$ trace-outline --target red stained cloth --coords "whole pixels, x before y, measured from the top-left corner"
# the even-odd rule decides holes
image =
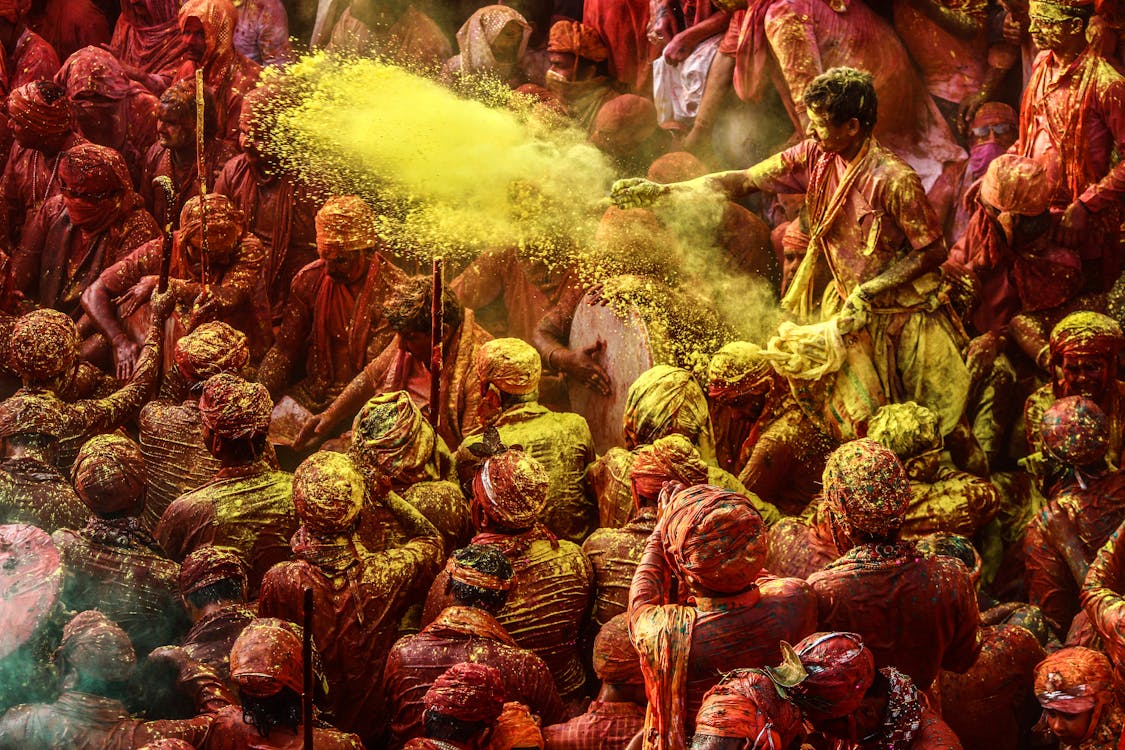
[[[1051,455],[1069,466],[1078,468],[1086,467],[1104,459],[1108,445],[1109,419],[1095,402],[1083,396],[1070,396],[1058,400],[1044,412],[1040,425],[1040,434],[1045,448]]]
[[[63,96],[50,101],[43,95],[41,82],[34,82],[20,87],[10,92],[8,100],[8,114],[21,125],[39,135],[60,135],[69,131],[71,126],[70,102],[67,97]]]
[[[213,669],[224,681],[229,682],[229,657],[232,646],[245,627],[256,619],[256,612],[242,604],[225,605],[203,617],[192,626],[183,637],[181,642],[184,649],[192,659]]]
[[[676,493],[665,510],[658,526],[666,553],[685,576],[698,586],[712,592],[731,594],[741,592],[751,585],[761,570],[767,551],[768,532],[761,516],[746,497],[710,485],[699,485]]]
[[[155,74],[176,67],[182,54],[182,45],[178,22],[178,4],[173,0],[124,0],[109,45],[112,52],[124,64],[150,74]]]
[[[79,50],[90,46],[99,46],[111,42],[111,30],[105,14],[92,0],[47,0],[42,12],[30,20],[29,25],[53,46],[62,61]]]
[[[250,356],[245,334],[220,321],[215,321],[202,324],[176,342],[174,353],[174,361],[181,374],[193,384],[202,384],[213,376],[222,373],[239,373],[247,366]]]
[[[32,4],[30,0],[5,0],[0,5],[0,17],[12,24],[16,24],[22,22],[30,10]]]
[[[746,739],[759,747],[789,747],[803,732],[801,712],[793,703],[780,697],[775,686],[768,676],[754,670],[738,670],[724,676],[723,680],[706,694],[696,722],[696,734],[717,737]]]
[[[297,469],[293,478],[293,497],[298,516],[309,531],[318,536],[327,536],[349,533],[364,504],[365,492],[365,482],[349,458],[342,454],[330,451],[320,451],[307,458]]]
[[[8,355],[7,366],[22,378],[31,381],[46,381],[61,375],[70,369],[78,355],[79,335],[73,320],[59,311],[51,309],[38,309],[21,316],[12,327],[8,344]]]
[[[643,92],[651,77],[651,63],[655,55],[647,35],[649,20],[649,2],[645,0],[588,0],[583,5],[583,25],[596,31],[604,39],[607,50],[611,76],[627,85],[634,91]]]
[[[25,29],[8,55],[4,68],[7,76],[7,85],[10,90],[38,80],[52,80],[60,67],[60,57],[48,41],[30,29]]]
[[[268,738],[263,737],[253,726],[244,721],[241,707],[233,705],[220,710],[215,716],[205,741],[196,746],[204,750],[258,750],[262,748],[280,748],[296,750],[304,746],[304,729],[300,725],[294,730],[284,727],[272,727]],[[314,727],[313,732],[313,744],[316,750],[362,750],[364,745],[358,736],[328,728]]]
[[[447,608],[418,634],[406,636],[398,641],[388,654],[384,675],[390,720],[391,746],[398,747],[408,738],[422,734],[422,697],[436,678],[453,665],[468,660],[496,667],[504,684],[504,696],[526,703],[546,724],[563,716],[563,707],[552,677],[545,663],[533,653],[518,647],[495,618],[482,610],[456,606]]]
[[[906,673],[917,685],[929,687],[941,668],[962,672],[974,663],[980,648],[977,633],[979,614],[976,594],[967,569],[958,561],[944,557],[924,558],[909,543],[889,546],[865,545],[853,548],[842,557],[807,579],[819,602],[819,626],[823,631],[857,632],[874,655],[877,664],[891,665]]]
[[[495,544],[500,547],[513,565],[515,586],[509,593],[506,605],[496,617],[518,645],[533,652],[547,664],[563,697],[573,695],[585,682],[580,660],[579,635],[589,609],[594,579],[590,564],[577,545],[566,541],[553,541],[543,531],[533,530],[517,535],[479,534],[472,540],[473,544]],[[432,621],[453,598],[445,593],[449,573],[441,572],[432,584],[423,614],[423,622]]]
[[[564,723],[544,727],[543,734],[548,750],[602,750],[606,748],[624,748],[644,726],[645,708],[634,703],[593,701],[586,712]]]
[[[1082,647],[1068,647],[1052,653],[1035,667],[1034,691],[1039,702],[1044,708],[1069,713],[1079,713],[1091,710],[1112,700],[1111,664],[1108,658],[1101,652]]]
[[[473,480],[473,504],[490,520],[501,523],[508,528],[518,530],[530,528],[534,524],[546,500],[549,482],[549,477],[541,464],[531,456],[520,450],[510,449],[486,460]]]
[[[425,709],[434,711],[458,720],[471,723],[480,722],[492,724],[503,710],[504,698],[504,687],[499,671],[494,667],[477,663],[463,662],[454,665],[438,676],[423,697],[422,703]]]
[[[822,524],[812,525],[795,518],[786,517],[769,529],[769,553],[766,559],[766,569],[775,575],[805,579],[838,558],[839,552],[834,543],[830,530]]]
[[[302,639],[292,624],[271,618],[264,618],[252,622],[236,639],[231,650],[229,666],[232,680],[238,685],[240,691],[256,697],[266,697],[275,695],[285,687],[297,693],[303,692],[303,666]]]
[[[901,463],[894,453],[873,440],[865,438],[844,444],[829,456],[823,475],[824,499],[829,512],[837,514],[850,529],[880,536],[890,536],[899,529],[911,498],[909,482]]]
[[[792,692],[797,702],[820,717],[837,718],[847,716],[858,709],[875,678],[876,668],[874,656],[857,634],[845,632],[822,632],[809,635],[793,647],[808,675]]]
[[[143,508],[145,491],[144,462],[139,445],[128,438],[118,434],[94,436],[82,446],[73,465],[72,477],[75,488],[83,502],[97,515],[138,515]]]
[[[588,25],[564,19],[553,24],[549,32],[548,51],[573,54],[587,61],[598,62],[606,60],[610,54],[605,42],[598,30]]]
[[[86,610],[74,616],[63,629],[62,638],[56,657],[85,676],[110,681],[120,681],[128,679],[132,674],[136,661],[132,646],[126,634],[98,610]]]
[[[61,158],[61,152],[50,156],[37,150],[23,147],[13,142],[4,174],[0,180],[0,197],[5,215],[0,218],[0,222],[6,222],[2,241],[12,248],[18,247],[48,199],[61,194],[61,182],[58,177],[58,165]],[[85,140],[73,131],[62,141],[63,152]],[[70,117],[69,104],[65,116]]]
[[[639,657],[630,639],[628,615],[623,612],[605,623],[594,640],[592,658],[594,672],[603,683],[618,684],[643,684]]]
[[[252,383],[230,373],[220,373],[206,381],[200,398],[199,407],[202,424],[217,435],[228,440],[245,439],[264,434],[268,430],[273,403],[264,387],[257,383]]]
[[[601,528],[596,530],[583,542],[582,549],[590,561],[596,582],[593,621],[601,626],[613,617],[627,611],[629,592],[635,570],[655,525],[655,510],[650,508],[640,511],[635,518],[620,528]]]
[[[205,545],[195,550],[183,560],[178,577],[178,589],[184,597],[194,592],[223,580],[241,581],[245,587],[247,574],[245,563],[232,549]]]

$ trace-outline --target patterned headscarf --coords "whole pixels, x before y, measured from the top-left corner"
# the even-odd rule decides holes
[[[365,496],[365,485],[363,479],[348,456],[332,451],[319,451],[308,458],[298,467],[293,477],[293,498],[297,513],[304,526],[314,534],[323,535],[341,534],[351,528],[362,509]]]
[[[1102,356],[1115,359],[1124,341],[1121,327],[1116,321],[1105,315],[1091,311],[1082,311],[1068,315],[1059,322],[1051,332],[1050,343],[1051,358],[1053,363],[1058,364],[1064,355],[1071,356],[1091,355]]]
[[[625,446],[630,450],[640,445],[650,444],[669,434],[682,434],[698,446],[702,437],[710,433],[710,421],[706,398],[687,370],[667,365],[657,365],[644,373],[630,386],[626,399],[623,424]]]
[[[371,471],[390,479],[409,473],[430,461],[434,455],[437,438],[436,433],[405,390],[377,395],[364,405],[353,421],[349,455],[359,469],[366,472]]]
[[[203,220],[202,214],[203,206],[206,205],[208,229],[212,237],[221,225],[238,227],[240,232],[245,231],[245,215],[227,196],[217,193],[208,193],[205,199],[197,195],[193,196],[185,202],[180,215],[180,229],[177,234],[181,237],[200,231]]]
[[[802,730],[802,717],[799,709],[779,695],[770,679],[756,670],[740,669],[723,677],[722,681],[705,694],[696,720],[695,731],[697,735],[747,739],[753,748],[789,747]]]
[[[11,331],[8,348],[8,366],[25,380],[36,381],[46,381],[69,371],[78,357],[80,339],[77,328],[72,319],[63,313],[52,309],[40,309],[29,312],[18,319]]]
[[[490,725],[499,717],[504,705],[505,690],[499,671],[494,667],[477,663],[462,662],[449,668],[436,679],[423,697],[422,702],[427,711],[431,710],[454,719],[469,723],[483,722]]]
[[[222,321],[213,321],[202,324],[178,340],[175,347],[174,361],[181,374],[193,383],[202,383],[215,375],[223,373],[240,374],[248,363],[250,354],[246,335]]]
[[[857,634],[844,632],[826,633],[810,634],[797,644],[794,649],[808,675],[800,684],[790,690],[793,699],[806,711],[828,719],[846,716],[858,709],[867,691],[874,682],[876,672],[874,656]]]
[[[496,70],[497,64],[491,46],[509,22],[518,24],[523,32],[516,60],[523,59],[531,32],[531,27],[522,15],[512,7],[503,5],[488,5],[477,10],[467,19],[456,34],[461,64],[461,72],[467,74],[477,74],[486,73]]]
[[[64,63],[55,77],[56,83],[65,88],[68,96],[72,100],[77,100],[91,95],[112,100],[123,100],[133,89],[134,85],[126,73],[122,65],[112,53],[100,47],[88,46],[73,53]]]
[[[885,537],[895,534],[901,527],[912,495],[905,471],[897,456],[887,448],[868,437],[843,444],[830,455],[823,474],[823,506],[844,521],[850,529]]]
[[[249,382],[236,375],[221,372],[206,381],[199,402],[199,408],[202,424],[224,439],[246,439],[268,432],[273,406],[268,390],[262,384]]]
[[[1040,435],[1046,451],[1063,463],[1073,467],[1085,467],[1100,461],[1106,454],[1110,429],[1108,417],[1095,402],[1083,396],[1071,396],[1057,400],[1044,412],[1040,424]]]
[[[133,192],[133,183],[124,159],[116,150],[92,143],[86,142],[74,146],[65,152],[59,164],[59,176],[65,186],[80,193],[105,193],[122,191],[130,196]]]
[[[517,449],[509,449],[486,460],[473,480],[473,505],[489,518],[513,529],[526,529],[534,525],[546,502],[549,483],[549,476],[541,464],[529,454]]]
[[[327,243],[340,246],[346,251],[357,252],[373,246],[376,241],[376,215],[370,206],[359,196],[350,195],[330,197],[317,213],[315,219],[315,225],[318,248]]]
[[[710,485],[698,485],[679,491],[673,496],[658,525],[665,552],[688,579],[713,592],[738,593],[750,587],[762,569],[768,550],[768,535],[764,520],[747,497]]]
[[[630,474],[630,478],[634,492],[634,503],[640,508],[640,497],[655,499],[666,481],[676,481],[687,487],[706,483],[708,476],[708,468],[691,442],[682,435],[674,434],[659,439],[652,444],[637,449]]]
[[[123,682],[131,676],[136,663],[135,653],[130,640],[122,629],[97,610],[87,610],[74,616],[63,629],[61,644],[56,652],[56,659],[66,663],[84,675],[110,682]]]
[[[230,0],[186,0],[179,10],[179,28],[182,33],[185,29],[187,20],[193,18],[199,21],[204,31],[206,46],[201,65],[206,72],[207,85],[215,86],[221,76],[226,74],[222,64],[234,55],[233,37],[238,18],[237,10]]]
[[[1041,706],[1071,714],[1084,712],[1095,708],[1109,701],[1112,688],[1112,667],[1108,658],[1100,652],[1088,648],[1073,646],[1056,651],[1038,664],[1035,670],[1034,691]]]
[[[82,446],[72,468],[72,481],[79,497],[90,510],[99,515],[121,514],[138,515],[144,508],[146,484],[144,459],[139,444],[120,434],[95,435]]]

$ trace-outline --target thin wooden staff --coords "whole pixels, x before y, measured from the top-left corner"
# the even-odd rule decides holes
[[[440,407],[439,402],[441,373],[443,365],[443,262],[441,258],[434,258],[432,269],[433,280],[432,289],[431,344],[430,381],[430,394],[429,399],[430,409],[429,420],[436,431],[439,423]]]
[[[313,609],[313,592],[311,588],[304,588],[303,619],[304,625],[302,649],[303,659],[303,681],[302,716],[304,740],[303,747],[307,750],[313,750],[313,734],[314,678],[312,647]]]
[[[172,229],[175,198],[174,184],[168,175],[161,175],[153,179],[153,185],[161,190],[165,198],[166,203],[164,215],[161,262],[158,279],[158,291],[162,293],[167,291],[170,273],[170,267],[173,244]]]
[[[196,150],[197,168],[200,202],[201,228],[201,281],[203,292],[206,293],[209,285],[208,260],[209,247],[206,197],[207,193],[205,160],[205,103],[203,71],[201,67],[195,72],[196,94]]]

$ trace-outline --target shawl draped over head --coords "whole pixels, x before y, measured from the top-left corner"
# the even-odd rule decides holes
[[[492,45],[509,23],[515,23],[522,29],[522,36],[516,59],[517,64],[524,56],[531,31],[531,27],[522,15],[512,7],[503,5],[488,5],[477,10],[467,19],[456,34],[460,60],[460,72],[467,74],[479,74],[497,70],[498,64],[492,50]]]

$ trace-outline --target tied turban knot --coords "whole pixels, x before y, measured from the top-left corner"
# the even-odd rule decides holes
[[[227,196],[216,193],[209,193],[203,198],[197,195],[190,198],[184,205],[181,211],[179,236],[186,236],[202,230],[203,219],[202,212],[206,209],[209,234],[214,237],[220,227],[236,227],[241,231],[244,226],[244,214]]]
[[[547,472],[535,458],[521,450],[511,449],[487,459],[473,481],[473,500],[485,515],[514,529],[527,529],[534,525],[546,502],[549,480]]]
[[[622,613],[612,618],[602,626],[594,641],[592,659],[594,672],[601,681],[611,684],[644,684],[644,678],[641,669],[640,658],[630,638],[628,613]]]
[[[79,497],[90,510],[99,515],[121,514],[136,515],[144,508],[146,483],[144,459],[139,446],[133,440],[118,434],[95,435],[84,444],[79,452],[72,469],[72,479]]]
[[[314,534],[323,535],[339,534],[351,528],[362,509],[365,496],[365,483],[351,460],[343,454],[331,451],[319,451],[308,458],[298,467],[293,477],[293,498],[297,513],[305,527]]]
[[[175,345],[174,362],[183,376],[194,383],[201,383],[218,374],[225,373],[238,374],[242,372],[249,360],[248,340],[245,334],[220,321],[212,321],[201,325],[180,339]]]
[[[634,491],[634,501],[638,508],[642,498],[651,499],[656,498],[666,481],[676,481],[687,487],[706,483],[708,476],[708,468],[691,442],[682,435],[674,434],[659,439],[652,444],[637,449],[630,473],[630,478]]]
[[[302,639],[298,626],[273,618],[262,618],[254,621],[244,629],[233,644],[230,654],[230,675],[241,691],[257,697],[269,697],[287,688],[300,695],[303,690],[303,664]]]
[[[537,350],[519,338],[501,338],[491,340],[481,345],[476,354],[476,369],[482,384],[492,383],[502,392],[514,395],[524,395],[537,392],[542,369],[540,356]]]
[[[199,408],[202,424],[224,439],[244,439],[266,434],[269,428],[273,404],[266,387],[258,383],[251,383],[234,374],[222,373],[206,380],[199,402]]]
[[[424,465],[433,458],[436,447],[436,433],[405,390],[375,396],[366,403],[354,419],[349,453],[358,468],[365,471],[374,470],[386,478],[399,477]]]
[[[135,654],[131,642],[122,629],[97,610],[87,610],[74,616],[63,629],[61,644],[56,655],[85,676],[98,678],[110,682],[123,682],[131,676],[136,662]]]
[[[72,319],[61,312],[50,309],[39,309],[25,314],[16,321],[9,339],[9,367],[26,380],[43,381],[56,377],[68,371],[77,359],[79,348],[79,333]]]
[[[204,545],[196,549],[184,559],[180,569],[178,584],[181,595],[185,597],[199,590],[224,580],[239,580],[245,588],[247,584],[247,568],[241,557],[231,548]]]
[[[808,676],[791,690],[796,703],[804,708],[827,718],[835,718],[850,715],[860,706],[866,692],[874,682],[876,669],[873,653],[865,647],[860,636],[853,633],[811,633],[793,648]]]
[[[62,135],[71,129],[71,116],[70,103],[67,97],[50,83],[37,81],[19,87],[11,92],[8,101],[8,111],[11,117],[24,127],[42,136]],[[49,100],[44,92],[52,89],[60,94]]]
[[[830,511],[845,519],[851,529],[881,536],[888,536],[901,528],[907,507],[912,497],[909,482],[902,464],[894,452],[868,437],[846,443],[835,450],[828,459],[823,475],[823,495]]]
[[[676,492],[659,525],[665,551],[686,576],[711,591],[727,594],[738,593],[750,587],[761,570],[768,550],[767,532],[763,519],[747,497],[710,485],[699,485]]]
[[[451,667],[438,677],[423,697],[423,704],[426,709],[463,722],[492,724],[499,716],[504,706],[504,687],[499,671],[493,667],[476,663],[462,662]]]
[[[1109,700],[1112,687],[1112,666],[1107,657],[1101,653],[1088,648],[1075,646],[1061,649],[1050,655],[1036,666],[1034,688],[1036,696],[1041,706],[1068,714],[1081,713],[1096,708]]]
[[[573,54],[580,58],[595,62],[601,62],[608,59],[609,52],[602,37],[596,29],[575,21],[561,20],[553,24],[549,32],[548,51],[552,52]]]
[[[315,219],[315,225],[318,248],[329,244],[350,252],[356,252],[373,246],[376,241],[376,216],[370,206],[359,195],[331,196],[317,213]]]

